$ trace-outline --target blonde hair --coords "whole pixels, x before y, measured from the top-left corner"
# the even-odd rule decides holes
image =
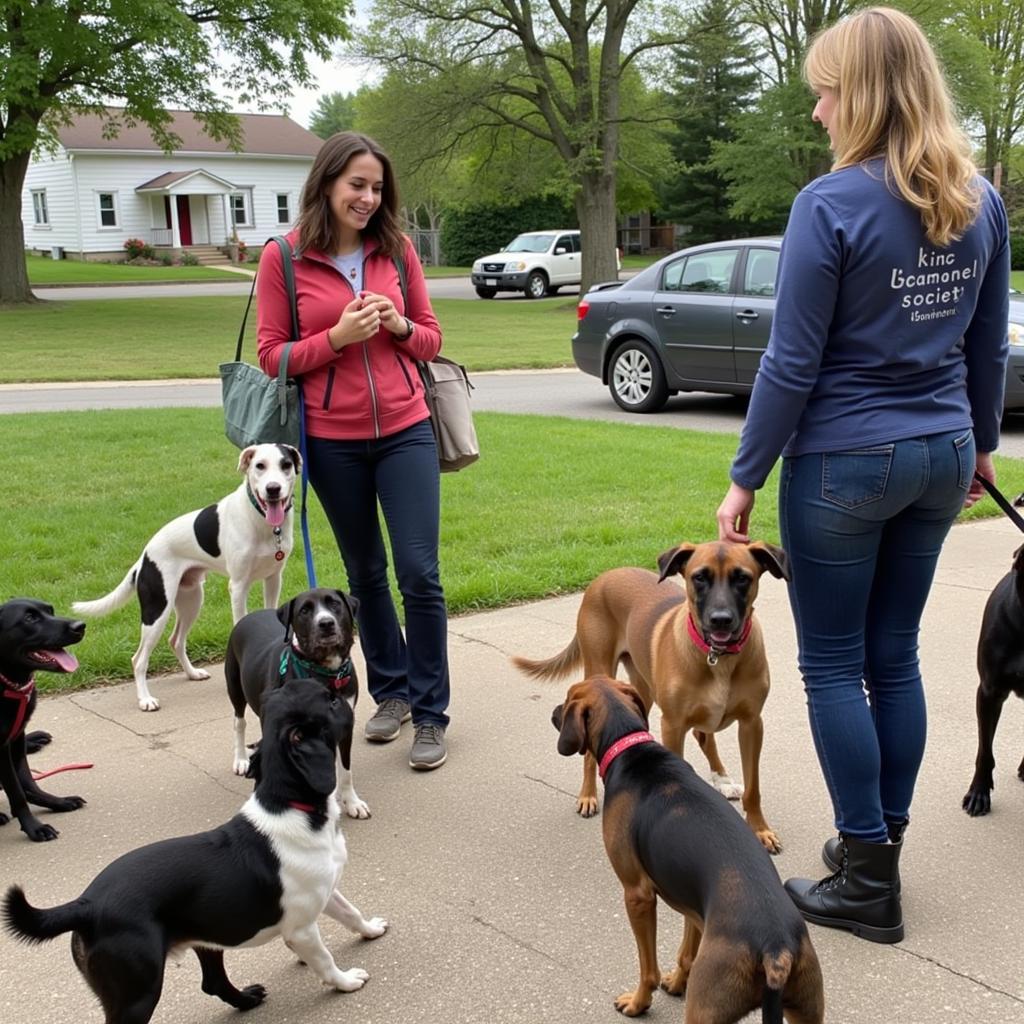
[[[919,212],[928,241],[943,247],[960,238],[978,214],[981,197],[975,181],[977,172],[967,138],[957,124],[949,91],[933,50],[916,21],[892,8],[875,7],[853,14],[820,33],[813,42],[804,61],[804,77],[814,90],[831,89],[836,99],[831,125],[835,149],[834,171],[876,157],[885,157],[887,183]]]

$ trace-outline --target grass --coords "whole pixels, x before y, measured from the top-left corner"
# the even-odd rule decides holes
[[[36,286],[95,284],[120,284],[128,282],[157,283],[167,281],[179,283],[232,280],[240,281],[245,279],[234,272],[199,266],[177,266],[163,267],[129,266],[122,264],[65,260],[57,261],[39,256],[27,255],[26,260],[30,284]]]
[[[476,416],[483,457],[464,472],[442,477],[442,576],[452,614],[490,608],[581,590],[600,571],[618,565],[654,566],[657,555],[680,540],[707,540],[716,534],[714,511],[727,485],[727,471],[736,446],[736,436],[557,418],[481,413]],[[5,571],[0,601],[16,595],[43,597],[66,615],[73,600],[99,597],[115,587],[154,531],[174,516],[205,505],[237,487],[236,452],[223,437],[219,409],[162,409],[13,415],[4,418],[8,480],[22,481],[19,501],[9,486],[4,503],[5,527],[0,554]],[[130,676],[130,658],[138,643],[138,609],[134,601],[111,616],[90,623],[85,641],[76,648],[82,667],[71,677],[41,675],[43,689],[74,688]],[[208,579],[206,606],[192,634],[190,648],[195,660],[220,660],[231,625],[226,582],[218,576]],[[331,532],[314,498],[310,514],[312,544],[321,584],[346,587]],[[753,535],[777,542],[775,479],[758,496]],[[1000,485],[1010,494],[1024,489],[1024,461],[997,457]],[[298,524],[295,549],[286,571],[285,596],[306,588]],[[165,641],[154,654],[153,671],[170,669],[175,663]],[[964,513],[969,518],[999,514],[991,501]],[[180,437],[190,438],[189,472],[181,471]],[[686,474],[665,474],[685,456]],[[262,595],[254,593],[249,606],[258,607]]]
[[[0,383],[205,378],[217,376],[219,362],[232,360],[245,298],[225,296],[54,302],[0,308]],[[572,366],[570,339],[576,325],[575,300],[555,298],[528,303],[491,303],[439,298],[432,304],[445,332],[445,353],[473,370]],[[255,362],[255,314],[250,314],[244,351],[245,359]]]

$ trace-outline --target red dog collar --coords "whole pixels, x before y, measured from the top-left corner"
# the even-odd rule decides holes
[[[752,627],[752,618],[747,618],[737,642],[723,646],[719,646],[708,643],[692,619],[692,615],[687,614],[687,629],[689,637],[702,653],[706,654],[709,665],[714,666],[717,662],[719,656],[723,654],[735,654],[740,652],[748,640]]]
[[[0,674],[0,681],[3,685],[2,696],[19,702],[19,706],[16,710],[13,724],[5,742],[9,743],[18,738],[26,723],[26,715],[29,702],[35,688],[34,676],[30,678],[27,683],[18,685]]]
[[[607,769],[615,758],[628,749],[639,744],[650,742],[657,742],[651,733],[647,731],[637,731],[624,736],[610,746],[601,759],[598,769],[600,777],[604,779]]]

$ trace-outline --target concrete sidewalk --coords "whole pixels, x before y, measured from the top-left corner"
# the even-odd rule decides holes
[[[341,888],[362,911],[389,919],[389,934],[365,944],[325,918],[324,937],[341,967],[363,966],[372,976],[363,991],[346,995],[325,991],[280,943],[226,954],[227,969],[235,984],[265,983],[269,1000],[244,1018],[255,1023],[352,1021],[361,1024],[609,1024],[619,1019],[611,1000],[637,980],[636,952],[617,883],[604,854],[600,820],[582,820],[573,813],[582,760],[558,757],[550,714],[565,688],[526,681],[507,663],[509,654],[552,655],[570,638],[579,598],[574,595],[451,621],[452,718],[449,763],[436,773],[416,774],[406,766],[410,732],[383,748],[358,741],[354,753],[355,785],[374,813],[370,820],[343,822],[351,858]],[[930,711],[930,737],[903,860],[905,941],[881,947],[828,929],[810,929],[825,975],[829,1021],[839,1024],[1006,1024],[1024,1021],[1024,878],[1024,786],[1014,776],[1022,754],[1021,704],[1010,700],[997,739],[994,811],[973,821],[960,809],[975,757],[975,648],[983,605],[1022,538],[1002,519],[955,527],[944,552],[921,637]],[[163,710],[147,715],[137,711],[131,684],[41,701],[34,725],[52,730],[56,741],[32,761],[41,770],[76,761],[95,761],[93,770],[57,775],[44,783],[54,793],[82,793],[90,803],[79,812],[54,818],[62,833],[56,843],[33,845],[12,824],[0,831],[0,883],[23,883],[32,902],[45,907],[74,897],[113,857],[144,842],[214,827],[236,812],[251,787],[231,774],[232,720],[219,665],[210,682],[187,682],[179,674],[153,682]],[[766,577],[757,602],[769,645],[774,687],[767,705],[762,784],[766,814],[786,845],[776,862],[780,875],[824,874],[818,852],[831,827],[829,804],[810,740],[784,584]],[[67,936],[35,949],[20,946],[0,937],[0,1019],[8,1024],[77,1024],[100,1020],[99,1008],[71,962]],[[200,992],[198,964],[191,955],[168,971],[155,1022],[238,1021],[236,1012]],[[662,906],[659,946],[662,967],[672,964],[682,920]],[[646,1018],[654,1024],[683,1020],[681,1003],[659,992]],[[739,776],[734,728],[720,742],[727,765]],[[360,726],[371,711],[365,693],[356,715]],[[691,739],[688,752],[700,772],[707,770]]]

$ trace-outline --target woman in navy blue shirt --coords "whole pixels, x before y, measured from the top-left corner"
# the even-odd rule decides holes
[[[835,873],[821,881],[790,879],[786,888],[806,919],[885,943],[903,938],[898,864],[913,791],[925,747],[926,712],[918,655],[919,625],[943,541],[961,508],[981,496],[974,470],[994,481],[991,453],[998,445],[1007,345],[1009,258],[1007,220],[999,195],[976,172],[933,51],[915,21],[891,8],[871,8],[850,16],[818,35],[807,55],[804,74],[818,98],[812,117],[827,129],[835,159],[832,171],[808,185],[794,201],[783,244],[771,338],[759,369],[727,493],[717,513],[721,538],[746,542],[755,495],[782,453],[779,500],[780,532],[791,563],[790,596],[814,742],[833,805],[838,837],[825,843],[824,860]]]

